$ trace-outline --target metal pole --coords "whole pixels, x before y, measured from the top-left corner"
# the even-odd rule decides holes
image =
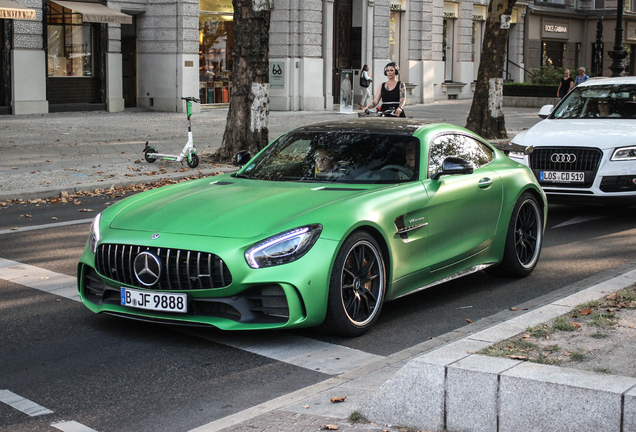
[[[608,54],[613,61],[609,68],[612,72],[612,77],[620,77],[625,68],[623,64],[623,59],[627,56],[627,52],[623,48],[623,22],[624,0],[617,0],[617,11],[615,37],[615,43],[614,50],[609,52]]]

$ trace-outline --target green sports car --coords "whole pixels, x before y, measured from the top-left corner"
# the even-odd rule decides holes
[[[364,334],[377,320],[384,302],[483,269],[492,274],[524,278],[534,270],[540,254],[547,209],[546,198],[531,171],[471,132],[457,126],[402,119],[377,118],[322,123],[303,127],[282,135],[253,158],[243,154],[242,168],[236,173],[190,181],[141,193],[116,203],[95,217],[85,250],[78,265],[78,289],[83,302],[91,311],[153,322],[212,326],[229,330],[317,327],[324,332],[349,336]]]

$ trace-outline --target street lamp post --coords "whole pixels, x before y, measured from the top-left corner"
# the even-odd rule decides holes
[[[627,56],[627,52],[624,50],[623,43],[623,22],[624,0],[617,0],[617,15],[616,20],[615,41],[614,50],[607,53],[613,61],[609,68],[612,72],[612,77],[620,77],[625,68],[623,64],[623,59]]]

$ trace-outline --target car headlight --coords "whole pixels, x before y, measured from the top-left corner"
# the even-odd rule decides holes
[[[289,230],[268,238],[256,244],[248,249],[245,253],[245,258],[249,266],[255,269],[263,267],[268,267],[285,264],[297,260],[310,250],[317,240],[323,228],[319,223],[310,225]]]
[[[612,161],[635,160],[636,158],[636,146],[617,148],[614,152],[611,158]]]
[[[91,225],[89,235],[88,244],[89,242],[89,247],[93,253],[96,253],[97,244],[101,238],[100,235],[100,231],[99,224],[100,226],[101,212],[94,219]]]

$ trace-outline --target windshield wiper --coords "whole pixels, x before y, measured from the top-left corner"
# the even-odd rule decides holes
[[[230,175],[233,177],[238,178],[252,179],[255,179],[255,177],[249,175],[243,174],[235,173]]]

